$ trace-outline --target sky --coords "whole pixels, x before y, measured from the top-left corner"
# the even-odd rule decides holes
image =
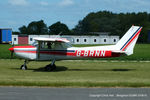
[[[115,13],[119,13],[136,12],[136,13],[141,12],[146,12],[150,13],[150,0],[0,0],[0,28],[12,28],[14,32],[15,31],[18,31],[18,28],[24,25],[26,25],[27,26],[30,22],[35,21],[44,20],[48,27],[49,26],[58,21],[60,21],[68,26],[70,30],[71,29],[74,28],[78,23],[78,21],[83,19],[85,16],[91,12],[95,12],[107,10]]]

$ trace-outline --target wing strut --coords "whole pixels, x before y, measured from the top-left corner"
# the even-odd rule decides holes
[[[41,59],[40,58],[40,51],[41,45],[41,41],[38,41],[38,45],[37,52],[37,60]]]

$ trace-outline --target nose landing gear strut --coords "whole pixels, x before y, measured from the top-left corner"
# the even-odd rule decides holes
[[[20,69],[25,70],[27,70],[27,65],[25,65],[29,62],[26,60],[25,60],[23,65],[21,65]]]

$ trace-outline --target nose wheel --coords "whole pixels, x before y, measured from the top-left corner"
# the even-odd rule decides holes
[[[27,61],[28,60],[25,60],[23,65],[21,65],[20,69],[25,70],[27,70],[27,65],[26,67]]]
[[[20,69],[25,70],[27,70],[27,66],[25,65],[21,65]]]

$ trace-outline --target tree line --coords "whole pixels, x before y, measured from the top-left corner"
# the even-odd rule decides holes
[[[28,24],[27,26],[23,25],[23,26],[19,28],[19,32],[13,32],[13,34],[20,34],[35,35],[47,35],[45,34],[54,35],[58,35],[60,33],[65,34],[63,35],[71,33],[70,32],[70,31],[67,25],[64,24],[59,21],[55,23],[48,27],[47,26],[44,22],[45,21],[41,20],[39,21],[34,21]]]
[[[135,25],[142,26],[143,28],[139,38],[138,42],[145,43],[146,43],[148,39],[148,32],[150,29],[150,14],[146,13],[148,12],[130,13],[114,13],[107,11],[100,11],[98,12],[93,12],[88,14],[88,15],[78,22],[78,23],[74,28],[70,30],[66,24],[62,23],[59,21],[49,26],[46,25],[43,20],[38,21],[34,21],[28,24],[27,26],[23,25],[23,26],[19,28],[19,32],[16,33],[21,34],[42,34],[57,35],[60,33],[63,35],[88,35],[86,34],[94,35],[90,33],[93,32],[110,32],[110,35],[119,35],[121,38],[127,30],[133,25]]]

